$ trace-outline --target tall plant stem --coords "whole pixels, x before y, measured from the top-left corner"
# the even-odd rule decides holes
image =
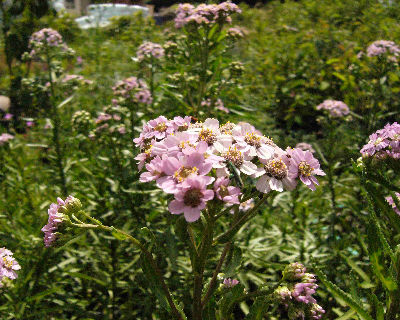
[[[52,139],[55,147],[56,153],[56,163],[58,170],[61,188],[64,195],[66,196],[68,193],[63,165],[63,156],[61,148],[60,140],[59,135],[59,131],[61,124],[56,104],[55,103],[55,92],[52,75],[51,62],[50,55],[48,51],[46,55],[47,60],[48,70],[48,74],[50,86],[51,93],[50,102],[52,110],[53,126],[53,135]]]
[[[228,242],[225,246],[222,253],[217,265],[217,266],[214,272],[207,291],[201,303],[202,307],[204,307],[207,303],[215,289],[215,284],[219,273],[226,256],[230,249],[232,244],[231,242]]]

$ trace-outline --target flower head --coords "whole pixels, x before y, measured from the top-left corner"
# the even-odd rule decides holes
[[[239,281],[237,279],[225,278],[223,282],[224,287],[227,288],[232,288],[238,284],[239,284]]]
[[[16,279],[18,276],[16,272],[22,268],[20,266],[13,256],[13,253],[9,250],[3,247],[4,248],[0,248],[0,288],[2,285],[1,283],[4,277],[8,278],[12,280]]]
[[[327,111],[330,116],[334,118],[340,118],[345,116],[349,114],[350,111],[348,107],[345,103],[341,101],[330,100],[326,100],[315,108],[318,110],[323,110]]]
[[[206,202],[213,199],[215,193],[211,190],[209,190],[205,187],[213,182],[213,178],[206,176],[198,176],[196,177],[190,177],[185,180],[181,185],[179,189],[175,194],[175,200],[171,201],[169,205],[169,211],[173,214],[184,214],[185,219],[189,222],[194,222],[200,218],[200,213],[206,206]]]
[[[315,175],[319,175],[324,176],[325,174],[320,168],[320,164],[310,151],[304,151],[298,148],[293,149],[288,149],[288,154],[290,155],[289,176],[293,179],[299,178],[308,188],[314,191],[317,188],[314,186],[319,184],[317,178],[316,180]]]
[[[400,211],[397,207],[392,197],[390,196],[386,197],[385,198],[385,199],[397,214],[400,215]],[[397,193],[396,191],[395,196],[396,196],[398,201],[400,202],[400,193]]]
[[[4,133],[0,135],[0,146],[5,144],[10,140],[14,139],[14,136],[7,133]]]
[[[137,57],[139,61],[142,61],[146,59],[150,59],[152,58],[157,59],[161,59],[164,55],[165,54],[164,50],[162,46],[156,43],[150,42],[147,41],[140,45],[137,51]]]

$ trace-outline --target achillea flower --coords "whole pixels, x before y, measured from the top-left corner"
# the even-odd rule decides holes
[[[397,207],[392,197],[390,196],[386,197],[385,198],[385,199],[397,214],[400,215],[400,211]],[[395,194],[397,198],[397,199],[400,203],[400,193],[398,193],[396,192]]]
[[[286,154],[283,154],[279,156],[278,155],[273,158],[268,160],[260,159],[260,162],[265,166],[262,168],[258,168],[257,172],[253,177],[260,177],[257,182],[256,185],[257,190],[263,193],[267,193],[273,190],[281,192],[285,189],[288,190],[293,190],[297,184],[296,180],[292,179],[289,175],[289,167],[290,163],[289,159]]]
[[[60,198],[57,198],[57,203],[52,203],[48,210],[48,222],[41,230],[44,234],[44,242],[46,247],[49,247],[53,245],[57,239],[59,234],[57,231],[62,224],[69,219],[68,215],[78,212],[81,208],[80,200],[72,196],[68,196],[65,201]]]
[[[205,176],[188,177],[181,185],[178,192],[174,194],[175,200],[171,201],[169,205],[169,211],[173,214],[184,214],[186,221],[190,222],[194,222],[200,218],[200,213],[206,206],[206,202],[213,199],[214,195],[214,192],[205,188],[215,180],[211,177]]]
[[[225,177],[221,177],[216,180],[214,184],[214,191],[217,198],[228,204],[240,204],[239,200],[238,198],[241,193],[240,188],[232,186],[229,185],[230,181],[229,179]]]
[[[9,250],[3,247],[4,248],[0,248],[0,288],[2,285],[2,281],[4,277],[8,278],[12,280],[16,279],[18,276],[16,272],[22,268],[20,266],[13,256],[13,253]]]
[[[152,104],[152,99],[151,94],[146,84],[143,79],[138,79],[135,77],[130,77],[118,82],[113,87],[113,93],[116,98],[114,104],[121,102],[130,102],[148,104]]]
[[[310,151],[304,151],[298,148],[293,149],[288,149],[288,153],[290,157],[289,174],[290,178],[294,179],[298,178],[310,189],[314,191],[316,189],[315,185],[319,185],[318,180],[314,177],[317,175],[323,176],[326,174],[320,169],[320,165],[317,159],[316,160]]]
[[[345,103],[341,101],[330,100],[326,100],[315,108],[318,110],[323,110],[327,111],[330,116],[336,118],[340,118],[345,116],[349,114],[350,111],[348,107]]]
[[[392,124],[387,124],[384,128],[377,131],[369,136],[369,142],[365,145],[364,145],[360,151],[363,157],[373,157],[377,159],[383,159],[387,157],[395,159],[400,159],[400,125],[396,122]]]
[[[147,41],[140,45],[137,51],[137,57],[139,61],[144,61],[142,60],[154,58],[155,59],[160,59],[164,56],[165,52],[162,46],[156,43],[150,42]]]
[[[47,52],[48,50],[52,50],[56,49],[64,52],[68,52],[73,53],[73,50],[67,47],[67,46],[63,41],[62,37],[57,31],[50,28],[44,28],[32,34],[29,41],[29,49],[31,49],[29,56],[32,57],[36,57],[42,54]]]
[[[307,304],[314,304],[317,302],[316,301],[312,295],[315,293],[318,286],[314,283],[296,283],[294,289],[291,294],[293,298],[299,302],[301,302]]]
[[[370,57],[379,56],[383,55],[387,53],[392,55],[397,58],[400,53],[400,48],[395,42],[386,40],[377,40],[367,47],[367,56]]]
[[[284,301],[292,299],[291,292],[287,286],[281,286],[276,289],[275,288],[274,294],[273,292],[275,298],[281,302],[286,302]]]
[[[298,262],[294,262],[296,263],[292,263],[286,266],[283,272],[283,278],[286,280],[293,281],[297,281],[299,280],[305,275],[306,269],[304,265]]]
[[[246,201],[245,201],[241,203],[240,203],[239,207],[239,211],[245,212],[253,208],[255,204],[254,199],[250,199]]]
[[[237,27],[232,27],[227,30],[227,35],[232,38],[236,39],[243,38],[244,34],[241,28]]]
[[[217,101],[215,103],[215,108],[226,113],[230,113],[230,110],[224,106],[224,105],[221,99],[217,99]]]
[[[7,133],[4,133],[0,135],[0,146],[4,145],[5,144],[10,140],[14,139],[14,136]]]
[[[197,25],[207,25],[215,23],[230,23],[232,14],[241,12],[240,8],[235,4],[229,2],[224,2],[217,5],[215,4],[201,4],[196,7],[192,5],[187,3],[179,5],[176,12],[175,25],[176,28],[180,28],[188,24],[193,23]]]
[[[225,280],[224,278],[223,284],[225,288],[232,288],[238,284],[239,284],[239,281],[235,279],[227,278]]]

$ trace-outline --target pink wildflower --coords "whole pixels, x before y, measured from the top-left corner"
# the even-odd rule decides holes
[[[0,248],[0,288],[1,286],[1,282],[4,277],[6,277],[12,280],[16,279],[18,276],[16,272],[22,268],[20,266],[13,256],[13,253],[9,250],[3,247],[4,248]]]
[[[214,184],[214,189],[216,197],[226,203],[231,205],[236,204],[240,204],[239,200],[238,198],[241,193],[240,188],[232,186],[229,186],[230,181],[229,179],[225,177],[221,177],[216,180]]]
[[[215,193],[211,190],[207,190],[206,186],[212,183],[214,179],[208,176],[198,176],[187,178],[181,185],[178,192],[175,193],[175,200],[171,201],[169,205],[169,211],[173,214],[179,214],[183,213],[185,218],[187,222],[193,222],[199,219],[201,211],[206,207],[206,202],[213,199]]]
[[[385,199],[397,214],[400,215],[400,211],[397,207],[392,197],[390,196],[386,197],[385,198]],[[400,193],[398,193],[396,192],[395,194],[397,198],[397,199],[400,203]]]
[[[299,178],[308,188],[314,191],[316,189],[315,186],[319,184],[315,176],[316,175],[324,176],[326,174],[320,169],[320,165],[317,159],[316,160],[310,151],[304,151],[298,148],[293,149],[288,149],[288,153],[290,157],[289,174],[290,178],[293,179]]]
[[[10,140],[14,139],[14,136],[7,133],[4,133],[0,135],[0,146],[5,144],[6,143]]]
[[[223,282],[225,288],[232,288],[238,284],[239,284],[239,281],[237,279],[225,278]]]

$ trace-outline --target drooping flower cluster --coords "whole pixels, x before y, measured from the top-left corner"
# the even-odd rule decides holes
[[[48,210],[48,222],[41,230],[44,234],[44,243],[46,247],[52,246],[58,238],[60,234],[59,230],[61,225],[66,221],[69,220],[69,215],[73,213],[77,212],[81,209],[81,205],[80,201],[72,196],[68,196],[65,201],[60,198],[57,198],[57,203],[52,203]]]
[[[4,145],[5,144],[9,142],[7,141],[14,139],[14,136],[10,134],[6,133],[4,133],[0,135],[0,146]]]
[[[231,18],[230,16],[234,13],[240,13],[241,9],[235,4],[229,1],[218,4],[201,4],[196,7],[188,3],[180,4],[176,12],[175,24],[176,28],[180,28],[190,23],[193,23],[197,25],[208,25],[214,23],[218,23],[231,22]]]
[[[393,56],[394,57],[398,57],[400,53],[400,48],[395,42],[386,40],[377,40],[367,47],[367,56],[369,57],[380,56],[385,54],[389,54]]]
[[[0,248],[0,287],[4,286],[3,285],[3,280],[4,278],[8,278],[12,280],[15,280],[18,276],[16,272],[22,268],[20,266],[13,256],[13,253],[9,250],[3,247],[4,248]]]
[[[364,145],[360,151],[364,157],[373,157],[377,159],[383,159],[387,158],[400,159],[400,124],[396,122],[392,124],[386,124],[384,128],[377,131],[369,136],[369,142],[365,145]]]
[[[137,51],[137,57],[138,61],[142,61],[146,59],[152,59],[150,58],[160,59],[164,56],[165,52],[163,47],[159,44],[147,41],[142,44],[139,47]]]
[[[50,28],[44,28],[32,34],[29,43],[29,48],[30,50],[29,55],[31,58],[36,57],[44,53],[50,49],[57,49],[64,52],[73,53],[73,50],[68,47],[64,42],[61,35],[57,31]]]
[[[299,179],[313,191],[318,183],[314,175],[324,175],[317,161],[309,151],[303,151],[299,149],[291,149],[283,150],[248,123],[240,123],[236,124],[229,122],[221,125],[217,119],[210,118],[202,122],[194,122],[191,117],[175,117],[173,121],[161,116],[146,123],[139,137],[134,140],[136,146],[141,148],[141,153],[136,157],[140,171],[145,167],[146,171],[141,174],[140,181],[145,182],[155,181],[158,187],[168,194],[173,194],[175,199],[169,203],[169,211],[174,214],[184,213],[186,220],[191,222],[199,219],[201,210],[205,208],[208,201],[212,200],[221,202],[227,205],[240,205],[239,197],[241,193],[239,186],[235,186],[229,178],[232,174],[239,176],[243,174],[257,180],[256,187],[260,192],[267,193],[273,190],[281,192],[285,189],[290,190],[294,189]]]
[[[348,107],[345,103],[341,101],[330,100],[326,100],[315,108],[318,110],[326,110],[331,117],[338,118],[343,117],[349,114],[349,110],[350,111]]]
[[[389,196],[385,198],[386,200],[393,209],[399,216],[400,214],[400,209],[398,208],[397,208],[396,204],[391,196]],[[396,191],[395,195],[397,198],[398,202],[400,202],[400,193],[397,193]]]
[[[118,82],[112,89],[115,97],[116,97],[117,101],[121,103],[126,102],[130,102],[148,104],[152,104],[152,97],[150,92],[146,84],[143,79],[138,79],[135,77],[130,77]]]
[[[306,317],[310,319],[320,319],[325,312],[322,307],[318,305],[313,295],[318,287],[316,280],[315,275],[310,273],[306,273],[306,268],[301,263],[297,263],[288,264],[283,273],[283,285],[278,287],[274,292],[275,299],[286,306],[288,310],[289,319],[305,319]]]

